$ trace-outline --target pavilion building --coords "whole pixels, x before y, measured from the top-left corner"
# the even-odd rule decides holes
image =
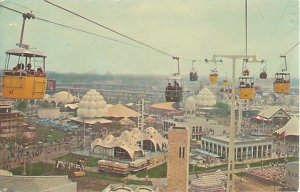
[[[258,159],[267,158],[272,156],[273,148],[273,142],[264,138],[261,138],[249,135],[248,135],[241,134],[236,136],[235,145],[235,159],[237,160]],[[226,159],[228,158],[229,148],[229,136],[225,135],[220,136],[216,136],[212,135],[213,136],[206,136],[202,137],[202,145],[201,150],[204,151],[208,152],[214,156],[217,156]]]

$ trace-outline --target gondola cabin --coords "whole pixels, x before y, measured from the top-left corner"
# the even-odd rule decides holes
[[[260,79],[267,79],[267,74],[265,70],[263,70],[260,74]]]
[[[167,78],[167,85],[165,89],[165,97],[167,102],[180,102],[182,100],[183,94],[183,81],[181,77],[179,75],[175,74]]]
[[[19,48],[17,49],[13,49],[6,51],[6,59],[2,80],[3,84],[2,90],[3,98],[14,99],[44,99],[47,84],[47,80],[45,72],[45,62],[46,56],[39,52],[23,48]]]
[[[247,99],[251,100],[255,98],[256,92],[254,84],[254,78],[252,77],[240,77],[239,80],[239,95],[240,99]]]
[[[223,80],[223,86],[226,87],[229,85],[228,80]]]
[[[288,94],[290,91],[290,75],[289,73],[285,73],[281,72],[283,73],[276,73],[275,75],[275,79],[273,84],[273,88],[275,93],[281,93]]]
[[[192,69],[190,73],[190,81],[198,81],[198,75],[196,70],[194,69]]]
[[[218,78],[218,74],[215,72],[211,73],[209,76],[209,80],[211,85],[215,85],[217,82]]]

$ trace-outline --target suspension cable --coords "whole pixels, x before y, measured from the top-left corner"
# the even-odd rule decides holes
[[[299,42],[298,42],[284,54],[281,56],[285,56],[291,51],[298,45],[299,45]]]
[[[248,31],[247,24],[248,24],[247,21],[248,20],[247,15],[247,0],[245,0],[245,49],[246,59],[249,59],[247,58],[248,54],[247,56],[248,52],[248,50],[247,50],[248,48],[247,39],[248,41],[247,36],[248,35],[247,32]]]
[[[165,55],[169,56],[173,58],[176,58],[176,56],[172,55],[161,50],[153,47],[134,38],[128,36],[115,30],[104,25],[94,21],[90,19],[72,11],[58,5],[51,2],[47,0],[43,0],[46,2],[56,7],[72,14],[77,16],[94,24],[103,28],[119,35],[126,38],[138,43],[142,45],[158,52]]]
[[[84,33],[95,36],[103,38],[109,40],[117,42],[123,44],[135,47],[142,48],[142,47],[135,45],[119,40],[115,39],[105,36],[90,32],[80,29],[66,25],[55,22],[45,19],[34,16],[35,19],[46,22],[59,26],[67,28]],[[19,11],[5,6],[0,4],[0,7],[2,7],[14,12],[18,13],[22,15],[24,15],[25,14]]]

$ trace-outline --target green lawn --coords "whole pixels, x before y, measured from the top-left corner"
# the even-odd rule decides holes
[[[167,163],[163,163],[165,164],[162,164],[149,170],[138,173],[137,174],[136,176],[139,177],[145,178],[148,173],[148,175],[149,178],[162,178],[167,176]],[[191,165],[190,164],[189,170],[190,174],[200,173],[209,172],[213,172],[219,170],[217,169],[221,169],[223,171],[227,170],[228,166],[227,164],[223,164],[225,165],[220,165],[206,168],[202,167],[194,167]],[[263,166],[264,165],[268,165],[271,163],[276,164],[277,162],[281,163],[284,161],[281,159],[273,159],[271,160],[263,160]],[[252,163],[249,163],[250,167],[260,167],[262,164],[261,162],[256,162]],[[287,159],[289,163],[290,162],[299,161],[299,158],[294,157],[290,157]],[[236,164],[235,168],[236,167],[238,169],[247,167],[247,166],[246,162],[245,164]]]
[[[163,163],[163,164],[157,166],[151,169],[142,171],[142,172],[137,173],[137,175],[135,176],[145,178],[147,174],[149,178],[160,178],[167,177],[167,163]]]
[[[121,183],[131,184],[136,185],[152,185],[152,181],[143,181],[127,179],[127,177],[125,176],[111,175],[113,174],[103,173],[87,172],[87,176],[89,176],[103,180],[108,180],[112,182]]]
[[[145,181],[133,180],[129,180],[131,179],[127,180],[123,179],[123,183],[124,182],[131,185],[152,185],[152,181]]]
[[[103,173],[90,172],[86,172],[87,174],[87,176],[89,176],[104,180],[108,180],[114,182],[122,183],[124,178],[125,177],[114,175]]]
[[[41,141],[46,142],[51,139],[53,140],[51,141],[60,141],[64,138],[65,134],[63,131],[53,129],[48,127],[38,126],[37,126],[36,130],[37,134],[37,138]],[[48,135],[51,135],[49,138]]]
[[[68,154],[55,159],[56,160],[65,160],[69,162],[76,163],[77,163],[78,160],[83,159],[87,159],[88,163],[87,161],[87,166],[90,167],[98,167],[98,160],[100,160],[95,158],[83,156],[74,154],[69,153],[71,154]]]
[[[54,170],[55,169],[55,165],[42,163],[38,162],[40,163],[36,163],[29,165],[26,166],[26,172],[28,176],[38,176],[46,174]],[[23,169],[23,165],[22,167],[18,167],[13,169],[12,170],[13,175],[22,175]]]

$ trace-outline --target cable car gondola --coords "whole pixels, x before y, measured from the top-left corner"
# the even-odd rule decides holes
[[[168,78],[167,79],[167,84],[165,92],[165,97],[167,102],[180,102],[182,100],[183,94],[183,90],[182,83],[183,85],[182,78],[178,75],[180,74],[176,74],[178,73],[174,74]]]
[[[23,23],[21,35],[20,43],[18,44],[20,48],[10,50],[6,51],[6,60],[2,78],[3,85],[2,90],[2,94],[3,98],[14,99],[40,99],[44,98],[47,84],[47,80],[45,72],[45,62],[46,56],[41,53],[36,51],[30,50],[28,45],[22,44],[23,34],[26,19],[34,18],[34,14],[28,13],[23,15]],[[12,67],[13,64],[16,67]]]
[[[266,65],[266,61],[264,59],[263,64],[264,62],[264,66],[261,70],[260,77],[260,79],[267,79]]]
[[[44,98],[46,89],[47,81],[45,70],[45,60],[46,56],[38,52],[25,49],[14,49],[6,51],[7,57],[5,67],[3,71],[3,88],[2,90],[3,94],[3,98],[14,99],[40,99]],[[11,63],[15,63],[13,58],[17,58],[18,62],[16,67],[11,68]],[[36,61],[40,61],[42,63],[41,65]],[[25,66],[24,62],[25,60]]]
[[[275,93],[279,93],[288,94],[290,91],[290,73],[289,73],[283,71],[287,71],[287,69],[286,56],[281,56],[285,61],[285,69],[282,69],[282,72],[280,72],[275,74],[275,80],[274,78],[273,88]]]
[[[228,87],[229,84],[227,79],[226,79],[224,80],[223,81],[223,85],[224,87]]]
[[[218,76],[216,63],[219,62],[224,62],[220,59],[221,60],[211,60],[205,59],[205,62],[213,62],[215,63],[215,67],[212,71],[211,69],[211,73],[209,75],[209,80],[211,85],[213,85],[217,84]]]
[[[218,74],[216,69],[212,70],[209,76],[209,80],[211,85],[215,85],[217,82],[218,78]]]
[[[273,85],[274,92],[278,93],[282,93],[287,94],[290,92],[290,73],[286,73],[282,72],[283,73],[276,73],[275,75],[275,79]]]
[[[242,77],[239,77],[239,98],[242,99],[247,99],[252,100],[255,96],[256,92],[254,82],[254,78],[249,76],[250,75],[250,71],[248,70],[246,66],[247,60],[244,60],[243,66]]]
[[[194,67],[194,65],[193,65],[196,60],[193,60],[192,63],[192,68],[190,72],[190,81],[198,81],[198,75],[196,69]]]
[[[275,93],[281,93],[286,94],[290,93],[290,86],[291,88],[290,79],[290,73],[285,72],[283,72],[288,70],[287,69],[286,55],[296,47],[300,44],[299,43],[298,41],[294,46],[287,51],[284,55],[283,55],[279,57],[284,58],[284,60],[285,68],[281,70],[283,71],[279,73],[276,73],[275,75],[275,79],[273,83],[273,89]]]
[[[248,99],[250,100],[254,98],[256,93],[255,87],[254,84],[254,78],[252,77],[245,76],[243,77],[239,77],[239,95],[240,99]]]
[[[172,76],[168,77],[167,80],[167,85],[165,89],[165,98],[167,102],[179,102],[182,100],[183,94],[183,80],[181,76],[180,77],[179,62],[179,57],[173,57],[173,59],[176,59],[178,64],[178,73],[172,74]]]

